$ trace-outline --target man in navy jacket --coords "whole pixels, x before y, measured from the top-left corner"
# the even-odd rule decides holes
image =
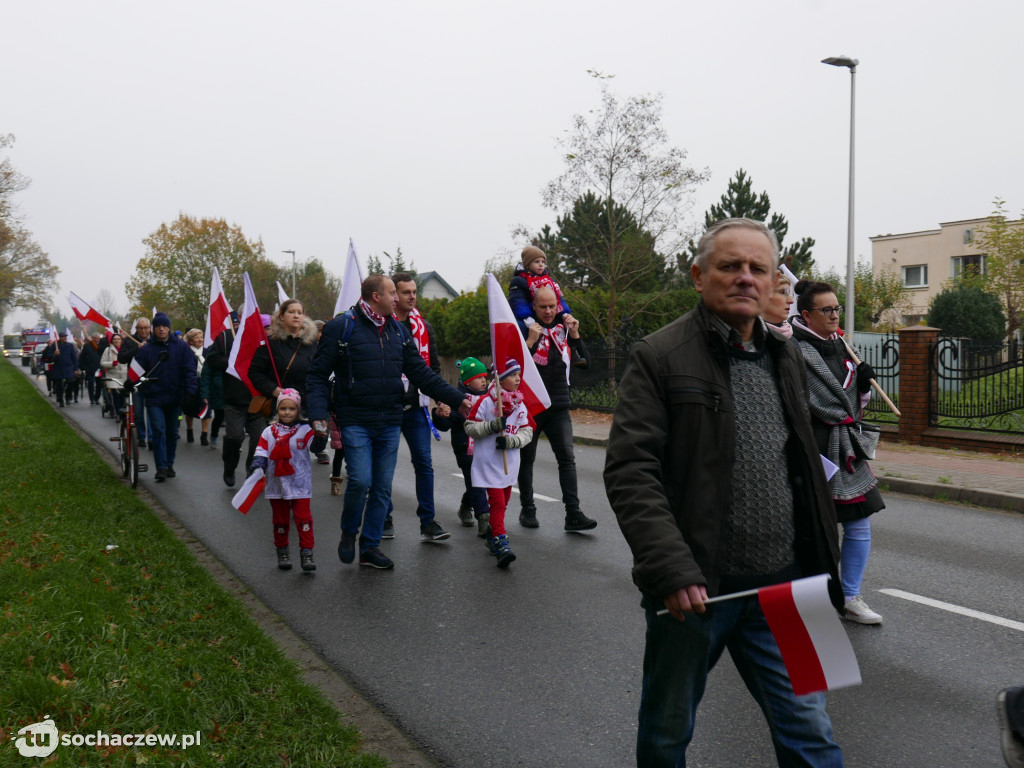
[[[155,477],[157,483],[176,476],[173,466],[178,436],[178,421],[185,394],[198,395],[198,380],[196,374],[196,362],[194,354],[185,342],[170,333],[170,319],[163,313],[157,313],[152,322],[152,337],[139,347],[135,359],[147,372],[152,372],[155,379],[142,385],[157,471]],[[167,358],[161,362],[160,357],[162,352],[167,352]],[[153,370],[159,361],[159,367]]]
[[[384,275],[371,275],[362,283],[361,298],[353,308],[325,325],[316,354],[307,375],[307,412],[319,437],[326,437],[331,394],[336,422],[341,432],[349,472],[341,521],[340,561],[347,563],[354,561],[356,537],[360,532],[360,564],[381,569],[393,568],[393,562],[378,549],[389,502],[403,416],[404,373],[411,386],[467,415],[470,401],[426,365],[409,333],[392,317],[398,295],[394,282]],[[334,374],[333,393],[329,377]]]

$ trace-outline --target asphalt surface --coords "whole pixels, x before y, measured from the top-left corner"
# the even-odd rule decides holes
[[[472,529],[459,527],[455,514],[463,485],[446,436],[434,451],[438,521],[453,534],[448,543],[420,543],[411,465],[403,444],[394,485],[397,538],[382,547],[398,564],[390,573],[339,563],[336,554],[341,498],[329,496],[329,467],[314,466],[317,573],[277,571],[267,502],[263,500],[245,517],[229,506],[232,492],[222,484],[219,452],[180,441],[175,478],[159,485],[144,474],[143,484],[281,619],[440,765],[473,768],[489,766],[632,766],[643,641],[643,616],[629,574],[631,559],[603,494],[601,447],[576,447],[583,510],[600,522],[594,533],[564,534],[560,503],[539,501],[540,530],[524,530],[516,522],[518,507],[514,494],[508,532],[519,559],[506,571],[498,570]],[[861,666],[863,685],[829,694],[829,711],[848,766],[929,768],[1001,765],[993,700],[999,688],[1024,682],[1024,519],[1018,514],[934,502],[890,494],[887,509],[874,518],[874,548],[865,583],[864,598],[886,618],[881,628],[846,624]],[[766,725],[726,657],[712,673],[687,761],[698,768],[775,765]],[[112,451],[113,421],[100,419],[99,408],[79,403],[63,411]],[[559,497],[554,459],[547,446],[540,446],[535,482],[538,494]],[[966,615],[913,600],[920,596],[984,614]]]

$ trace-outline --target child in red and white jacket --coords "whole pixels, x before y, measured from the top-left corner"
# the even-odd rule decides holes
[[[289,534],[292,516],[298,530],[302,571],[315,571],[316,567],[313,557],[314,537],[310,502],[312,494],[312,463],[309,452],[323,451],[322,438],[318,439],[310,426],[300,419],[301,397],[295,388],[282,389],[277,400],[277,418],[261,434],[250,469],[262,469],[266,475],[265,497],[270,501],[279,569],[290,570],[292,566],[289,553]]]
[[[533,434],[523,396],[518,390],[521,379],[521,367],[515,359],[508,359],[498,377],[498,381],[476,400],[463,428],[472,441],[472,485],[486,489],[489,505],[491,536],[487,543],[492,554],[496,556],[498,568],[505,568],[517,558],[510,546],[505,526],[505,513],[511,494],[511,487],[517,480],[520,462],[520,449],[531,442]]]

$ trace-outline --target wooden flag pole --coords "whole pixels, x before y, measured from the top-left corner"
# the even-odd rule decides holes
[[[502,410],[500,394],[500,385],[497,368],[496,364],[493,366],[495,374],[494,384],[495,388],[495,396],[496,414],[499,419],[502,417]],[[502,455],[505,475],[509,474],[507,455],[507,449],[502,449]]]
[[[897,417],[901,417],[901,413],[892,401],[873,377],[869,381],[873,388],[890,409]],[[855,364],[859,366],[861,361],[844,337],[840,336],[847,350]]]

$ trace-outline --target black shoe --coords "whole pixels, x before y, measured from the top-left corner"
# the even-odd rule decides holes
[[[209,446],[208,434],[204,432],[200,436],[200,446]]]
[[[523,507],[520,513],[519,520],[521,527],[532,528],[539,528],[539,523],[536,516],[536,511],[535,507]]]
[[[289,550],[286,546],[281,548],[277,548],[277,564],[279,569],[285,571],[291,570],[292,566],[290,558]]]
[[[194,431],[193,429],[187,429],[186,431],[187,443],[195,443]]]
[[[174,466],[169,466],[166,471],[166,477],[168,478],[172,478],[176,477],[176,473],[173,467]]]
[[[317,463],[321,465],[325,465],[330,464],[330,459],[326,452],[321,452],[316,454]]]
[[[504,569],[508,567],[516,558],[516,557],[509,544],[507,535],[500,535],[491,539],[490,547],[497,560],[497,567]]]
[[[359,564],[362,566],[367,566],[381,570],[394,568],[394,562],[375,547],[360,553]]]
[[[471,506],[461,503],[457,513],[461,524],[464,527],[472,527],[474,524],[474,518],[473,509]]]
[[[167,468],[158,468],[155,474],[155,478],[156,482],[164,482],[167,477]]]
[[[429,523],[421,526],[421,541],[428,542],[433,542],[445,540],[449,538],[450,534],[441,527],[435,520]]]
[[[234,469],[225,468],[223,474],[223,480],[225,484],[229,487],[234,487],[235,483],[235,473]]]
[[[391,540],[395,538],[393,522],[390,514],[385,520],[381,536],[382,540]]]
[[[347,564],[352,563],[355,557],[355,547],[356,539],[355,535],[342,531],[341,535],[341,539],[338,546],[338,554],[341,562]]]
[[[313,553],[311,549],[301,549],[300,556],[301,569],[308,572],[316,570],[316,565],[313,558]]]
[[[597,527],[597,521],[589,518],[579,510],[575,510],[566,514],[564,530],[568,532],[578,532],[591,530]]]

